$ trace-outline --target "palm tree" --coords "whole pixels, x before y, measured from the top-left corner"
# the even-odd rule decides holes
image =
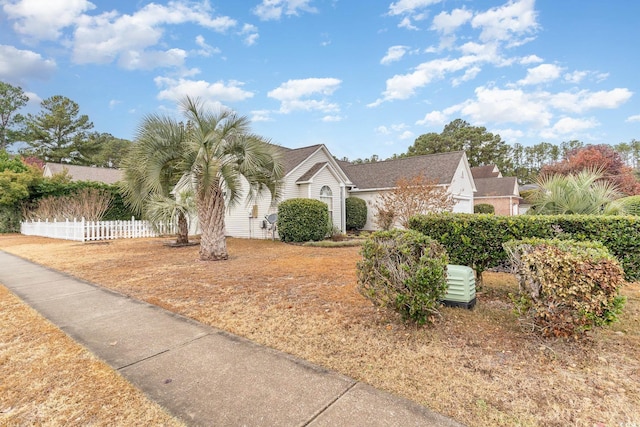
[[[142,169],[143,184],[136,183],[136,188],[152,192],[161,192],[165,189],[162,183],[164,178],[168,183],[174,179],[193,191],[199,224],[201,229],[200,260],[222,260],[228,258],[224,218],[226,210],[233,208],[246,199],[248,204],[268,191],[273,200],[277,200],[283,171],[276,147],[263,138],[250,132],[248,119],[228,110],[213,113],[205,110],[201,101],[187,97],[180,103],[188,123],[184,126],[168,118],[153,116],[146,118],[141,126],[139,147],[133,155],[142,153],[139,159],[131,158],[129,163],[137,163],[132,167]]]
[[[560,175],[545,175],[538,179],[539,189],[531,194],[532,208],[529,213],[536,214],[605,214],[610,213],[611,203],[621,196],[615,186],[608,181],[602,180],[602,173],[597,170],[584,170],[576,174],[564,176]]]
[[[176,244],[188,244],[188,225],[187,218],[189,211],[189,206],[177,199],[173,190],[183,173],[184,142],[186,138],[187,131],[184,125],[170,118],[154,115],[150,115],[144,118],[137,131],[135,142],[123,160],[124,178],[120,185],[127,203],[132,207],[134,211],[150,220],[155,227],[157,223],[176,220],[178,225]]]

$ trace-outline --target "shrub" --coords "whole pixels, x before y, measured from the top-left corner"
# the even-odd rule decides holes
[[[479,280],[484,270],[504,264],[508,260],[502,244],[510,240],[529,238],[546,238],[565,237],[580,241],[599,241],[619,260],[624,269],[626,278],[632,281],[640,279],[640,229],[640,218],[632,216],[592,215],[541,215],[499,216],[483,214],[438,214],[412,217],[410,228],[428,235],[437,240],[445,247],[452,263],[470,266],[475,269]]]
[[[408,319],[424,325],[436,313],[440,301],[445,295],[447,287],[446,269],[448,258],[445,250],[438,242],[420,233],[410,230],[375,231],[364,243],[361,251],[362,259],[357,265],[359,292],[378,306],[393,308],[402,315],[403,319]]]
[[[37,207],[24,213],[25,218],[31,220],[61,220],[66,219],[83,218],[89,221],[98,221],[103,219],[112,201],[113,197],[109,191],[95,188],[84,188],[66,196],[48,196],[37,201]]]
[[[572,240],[544,239],[513,240],[504,244],[519,282],[521,297],[518,301],[518,306],[525,316],[531,317],[537,330],[546,336],[577,336],[594,327],[606,325],[616,321],[624,303],[624,298],[619,295],[619,289],[625,283],[623,271],[618,262],[601,243],[593,242],[577,242]]]
[[[27,206],[28,209],[34,209],[38,200],[50,197],[72,196],[81,192],[85,189],[97,189],[109,194],[111,198],[111,202],[107,211],[104,213],[103,220],[130,220],[135,214],[125,203],[122,195],[117,185],[111,185],[98,182],[86,181],[76,181],[72,182],[54,177],[51,179],[44,179],[34,188],[30,197],[30,206]]]
[[[278,207],[278,218],[277,223],[279,238],[284,242],[299,242],[316,241],[324,239],[327,235],[329,220],[328,208],[326,204],[318,200],[301,198],[285,200]]]
[[[495,212],[495,208],[493,205],[485,203],[480,203],[482,204],[475,205],[474,208],[474,213],[479,214],[494,214]]]
[[[21,213],[19,208],[16,206],[4,206],[0,205],[0,233],[15,233],[20,232]]]
[[[356,197],[347,197],[345,200],[345,204],[346,226],[347,230],[362,230],[366,224],[368,211],[366,201]]]

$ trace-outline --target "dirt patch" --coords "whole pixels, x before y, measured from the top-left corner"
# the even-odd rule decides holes
[[[503,273],[486,273],[485,286],[474,311],[443,307],[442,316],[433,327],[406,326],[395,315],[377,310],[357,292],[355,265],[359,258],[359,247],[324,248],[288,245],[271,241],[228,239],[230,260],[217,262],[199,262],[197,247],[167,248],[165,239],[114,240],[110,245],[92,245],[23,236],[0,236],[2,249],[214,326],[297,356],[413,400],[471,426],[505,425],[584,426],[640,423],[637,410],[640,399],[640,284],[629,284],[623,291],[629,299],[621,322],[609,329],[595,332],[585,342],[541,340],[527,333],[513,313],[509,293],[518,291],[513,277]]]
[[[42,425],[56,426],[83,425],[102,426],[125,425],[149,425],[182,426],[180,422],[170,416],[159,406],[151,401],[107,365],[100,361],[0,285],[0,365],[2,376],[0,383],[0,425],[13,426]]]

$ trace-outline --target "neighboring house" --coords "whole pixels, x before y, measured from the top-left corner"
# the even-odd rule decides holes
[[[43,174],[44,177],[51,177],[56,174],[60,174],[66,172],[72,181],[90,181],[101,182],[107,184],[114,184],[123,178],[123,172],[118,169],[72,165],[46,162],[44,167]]]
[[[421,175],[438,185],[447,187],[454,200],[453,212],[464,213],[473,213],[473,202],[476,189],[466,155],[463,151],[428,155],[407,157],[398,159],[359,164],[352,164],[345,162],[339,162],[354,184],[348,195],[364,199],[367,203],[368,209],[368,215],[365,230],[376,230],[375,221],[376,210],[375,206],[376,200],[381,192],[392,190],[400,178],[411,178]]]
[[[516,177],[503,177],[496,165],[487,165],[489,166],[474,167],[470,168],[478,191],[474,194],[474,205],[483,204],[489,204],[495,207],[495,215],[501,215],[510,216],[519,214],[519,205],[521,200],[517,179]]]

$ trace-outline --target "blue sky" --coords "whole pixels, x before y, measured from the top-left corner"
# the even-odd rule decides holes
[[[212,0],[206,1],[0,0],[0,80],[22,87],[31,98],[27,112],[38,112],[40,100],[58,94],[76,101],[98,130],[131,140],[144,115],[151,113],[178,114],[175,101],[186,95],[205,99],[211,108],[230,108],[252,119],[253,130],[278,144],[294,148],[323,142],[337,157],[362,158],[376,154],[382,158],[406,151],[419,134],[442,131],[445,124],[457,118],[499,134],[506,142],[530,145],[544,141],[552,143],[578,139],[586,143],[618,143],[640,138],[637,20],[640,2],[589,0],[366,0]]]

